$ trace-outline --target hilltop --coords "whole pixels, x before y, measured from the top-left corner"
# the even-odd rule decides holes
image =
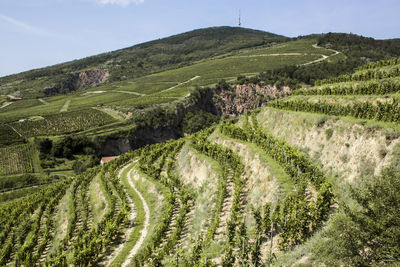
[[[10,92],[14,89],[13,84],[17,83],[22,95],[29,94],[32,90],[37,92],[47,88],[51,88],[57,85],[61,87],[58,93],[62,93],[63,89],[67,92],[76,90],[78,87],[71,83],[69,75],[88,70],[106,70],[110,76],[107,81],[117,81],[135,78],[166,70],[185,66],[195,61],[208,58],[239,49],[279,42],[287,40],[285,37],[270,33],[261,31],[234,27],[212,27],[214,28],[201,29],[161,39],[139,44],[134,46],[73,61],[48,67],[25,72],[0,78],[0,87],[4,90]],[[24,89],[29,89],[27,93]]]

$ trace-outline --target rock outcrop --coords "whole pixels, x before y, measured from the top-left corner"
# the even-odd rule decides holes
[[[84,88],[88,88],[97,86],[103,83],[107,80],[110,75],[108,71],[104,70],[87,70],[89,71],[78,72],[74,74],[74,78],[76,86],[79,89]]]
[[[248,85],[238,85],[232,90],[226,90],[216,89],[213,98],[213,104],[217,109],[219,114],[229,117],[234,117],[243,114],[245,111],[255,109],[261,106],[262,104],[274,99],[288,95],[291,93],[291,89],[288,87],[277,88],[276,86],[270,86],[270,85],[262,87],[258,85],[250,84]]]
[[[81,89],[94,87],[99,85],[103,83],[107,80],[110,75],[107,70],[87,70],[89,71],[77,72],[73,74],[69,74],[66,79],[61,82],[53,87],[44,89],[42,92],[45,96],[49,96],[61,94],[65,94]]]

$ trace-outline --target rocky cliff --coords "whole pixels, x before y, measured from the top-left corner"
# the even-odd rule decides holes
[[[231,90],[226,90],[216,89],[212,100],[213,104],[217,109],[219,114],[229,117],[234,117],[243,114],[246,110],[250,110],[255,109],[259,107],[264,103],[277,98],[289,95],[291,93],[291,89],[288,87],[277,88],[276,86],[268,86],[262,87],[258,85],[250,84],[248,85],[238,85]]]
[[[45,96],[49,96],[53,95],[64,94],[81,89],[94,87],[99,85],[103,83],[108,79],[110,75],[108,71],[104,70],[87,70],[89,71],[78,72],[68,75],[64,80],[57,84],[53,87],[44,89],[42,92]]]
[[[89,71],[78,72],[73,75],[73,79],[76,87],[80,89],[81,88],[95,87],[103,83],[107,80],[110,75],[108,71],[104,70],[87,70]]]
[[[262,87],[252,84],[247,85],[238,85],[232,88],[226,89],[217,88],[215,89],[205,88],[197,89],[184,99],[171,105],[164,107],[154,107],[144,110],[136,112],[135,117],[132,122],[136,127],[128,132],[122,132],[117,135],[111,136],[99,142],[103,143],[100,153],[107,156],[119,154],[131,149],[135,149],[148,144],[163,142],[170,139],[175,139],[183,136],[182,127],[183,121],[186,115],[190,112],[195,113],[201,110],[223,117],[234,117],[242,114],[246,111],[258,108],[270,100],[285,96],[291,93],[291,89],[287,87],[278,88],[274,86],[268,86]]]

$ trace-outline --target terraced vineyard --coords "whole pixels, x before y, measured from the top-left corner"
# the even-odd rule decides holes
[[[398,58],[392,60],[388,60],[360,67],[354,74],[348,75],[344,75],[334,78],[317,82],[319,86],[307,89],[298,90],[293,97],[283,100],[273,102],[269,105],[276,108],[297,111],[314,112],[337,116],[349,116],[362,119],[373,119],[379,121],[399,123],[400,119],[400,109],[398,93],[400,89],[398,80],[400,76],[400,66]],[[355,98],[349,97],[353,95],[358,97]]]
[[[6,245],[1,252],[2,264],[29,265],[40,263],[54,265],[64,264],[85,265],[89,264],[133,266],[147,265],[190,266],[213,262],[219,264],[265,261],[266,256],[261,250],[271,238],[284,250],[302,242],[326,219],[331,207],[333,195],[329,183],[325,181],[324,174],[296,149],[274,138],[260,129],[253,115],[253,120],[242,128],[230,122],[206,130],[188,138],[150,146],[128,153],[104,166],[92,169],[84,174],[54,185],[42,192],[24,198],[15,203],[4,206],[1,211],[7,223],[2,228],[2,240]],[[256,207],[246,207],[249,191],[243,158],[228,146],[216,143],[212,135],[223,139],[225,135],[260,147],[290,178],[295,190],[274,202],[257,203]],[[189,153],[203,160],[203,164],[210,162],[214,165],[213,170],[216,181],[202,181],[214,184],[210,199],[201,199],[205,184],[198,184],[181,173],[182,163],[178,164],[183,153]],[[204,214],[198,214],[204,204],[210,209]],[[191,229],[201,219],[202,229]],[[143,182],[154,189],[143,190]],[[97,194],[90,193],[92,187],[98,188]],[[100,198],[102,205],[95,204]],[[66,208],[66,215],[61,211]],[[249,220],[257,223],[248,224]]]
[[[39,172],[35,164],[36,150],[47,151],[42,160],[51,163],[57,160],[51,149],[71,150],[69,157],[77,156],[75,164],[69,163],[79,175],[61,175],[55,179],[47,172],[46,185],[22,189],[8,187],[16,195],[0,203],[0,266],[263,266],[340,265],[368,266],[376,264],[390,265],[400,262],[398,250],[385,251],[388,241],[395,244],[398,240],[398,199],[397,182],[387,192],[389,204],[382,205],[374,196],[380,192],[368,184],[365,189],[356,187],[373,180],[387,180],[400,171],[400,81],[400,59],[385,60],[358,68],[354,73],[316,82],[315,86],[294,90],[291,96],[270,102],[237,118],[224,118],[210,127],[175,140],[172,132],[162,136],[163,118],[164,112],[158,104],[175,101],[187,95],[195,85],[210,86],[222,78],[231,80],[242,74],[250,77],[263,70],[272,70],[291,64],[303,66],[324,61],[336,61],[345,57],[340,52],[316,46],[315,39],[299,39],[288,43],[243,49],[196,62],[178,69],[172,69],[130,80],[124,80],[98,86],[96,90],[76,91],[67,96],[55,96],[40,100],[27,100],[26,110],[21,110],[22,101],[5,107],[0,117],[1,122],[0,175],[12,179],[15,174]],[[89,138],[104,134],[105,139],[118,130],[125,134],[107,143],[107,149],[125,145],[131,131],[137,125],[128,123],[128,111],[136,110],[138,118],[146,105],[154,105],[155,117],[146,130],[155,131],[158,139],[171,140],[150,145],[136,144],[139,149],[132,150],[105,164],[80,170],[77,165],[102,149]],[[348,238],[352,255],[332,259],[332,255],[346,250],[346,245],[331,248],[329,243],[342,242]],[[86,154],[72,155],[72,146],[79,146]],[[21,175],[20,182],[29,187],[29,178]],[[180,116],[181,110],[174,110],[173,116]],[[362,190],[369,190],[366,198],[361,195]],[[371,231],[373,237],[366,236],[363,231]],[[67,143],[59,142],[64,136],[68,137]],[[384,217],[384,226],[376,224]],[[389,238],[386,229],[394,229]],[[381,215],[388,209],[390,217]],[[380,251],[384,252],[384,258],[378,257]]]

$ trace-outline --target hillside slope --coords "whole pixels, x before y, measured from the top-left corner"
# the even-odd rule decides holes
[[[228,27],[215,27],[213,28],[201,29],[161,39],[140,44],[127,48],[81,59],[40,69],[33,70],[0,78],[0,88],[8,93],[18,91],[23,95],[29,96],[33,91],[37,92],[46,88],[51,88],[59,86],[63,86],[59,93],[63,91],[73,91],[77,89],[72,84],[66,83],[70,77],[69,75],[88,70],[107,70],[110,74],[109,81],[117,81],[135,78],[149,74],[165,70],[184,66],[198,60],[207,58],[229,52],[238,49],[268,44],[287,40],[287,38],[266,32],[242,28]]]
[[[2,187],[12,192],[1,193],[0,212],[0,265],[17,266],[45,265],[50,266],[290,266],[300,265],[349,266],[398,265],[400,261],[399,165],[400,159],[400,58],[385,60],[358,67],[354,72],[321,80],[297,90],[263,80],[259,69],[275,70],[294,63],[299,70],[314,66],[324,59],[332,65],[347,59],[345,53],[317,46],[315,38],[301,38],[281,44],[252,47],[197,61],[188,66],[111,84],[100,85],[95,89],[46,98],[22,100],[3,107],[1,130],[2,153],[10,157],[1,159]],[[129,151],[103,165],[99,165],[96,156],[102,148],[114,152]],[[66,176],[62,171],[67,168],[79,174]],[[49,173],[60,171],[62,175],[54,176]],[[197,119],[203,123],[191,123]]]

